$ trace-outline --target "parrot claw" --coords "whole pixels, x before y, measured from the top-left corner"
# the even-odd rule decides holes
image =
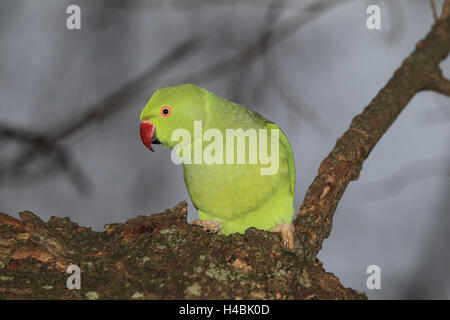
[[[293,223],[289,224],[282,223],[270,231],[276,233],[281,233],[281,235],[284,246],[290,249],[294,249],[294,228]]]
[[[214,220],[193,220],[191,223],[191,224],[200,226],[204,229],[203,230],[209,233],[215,233],[220,234],[221,230],[221,225],[220,221]]]

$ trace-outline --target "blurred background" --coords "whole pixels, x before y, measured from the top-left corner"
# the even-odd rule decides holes
[[[123,222],[138,215],[160,212],[184,199],[189,200],[189,221],[197,216],[184,185],[181,167],[171,163],[169,150],[156,146],[156,153],[150,153],[141,143],[138,130],[140,112],[156,88],[190,82],[255,110],[282,127],[293,146],[297,170],[296,211],[320,164],[349,125],[352,118],[366,106],[430,29],[435,20],[428,0],[365,1],[361,0],[266,1],[262,0],[122,0],[71,1],[51,0],[0,0],[0,211],[18,217],[18,211],[31,210],[46,221],[52,216],[67,216],[77,223],[101,231],[106,223]],[[366,292],[371,299],[450,299],[450,289],[450,99],[436,93],[424,92],[416,96],[374,149],[365,163],[360,178],[350,184],[336,211],[333,230],[319,255],[326,270],[338,276],[344,285]],[[366,28],[367,7],[377,3],[381,9],[381,31]],[[67,7],[73,3],[81,7],[81,30],[67,30]],[[381,290],[368,290],[366,268],[374,264],[381,267]],[[450,77],[450,58],[441,64],[445,76]],[[437,10],[441,10],[443,1],[436,0]]]

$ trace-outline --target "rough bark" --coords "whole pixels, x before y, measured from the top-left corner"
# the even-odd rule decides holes
[[[423,90],[430,90],[449,95],[449,81],[442,76],[438,65],[448,54],[450,47],[450,0],[446,0],[442,15],[427,36],[417,44],[416,48],[362,113],[354,118],[349,128],[337,142],[335,147],[321,164],[317,176],[308,190],[295,223],[296,229],[295,249],[291,251],[284,248],[278,235],[251,228],[244,235],[236,234],[229,236],[206,234],[200,228],[186,224],[187,207],[184,201],[164,213],[148,216],[140,216],[122,224],[107,225],[105,232],[96,232],[80,226],[66,218],[52,218],[45,223],[29,211],[20,213],[21,220],[0,213],[0,298],[106,299],[168,299],[200,298],[214,299],[365,299],[364,294],[342,286],[338,278],[324,270],[317,256],[323,241],[331,232],[333,214],[349,182],[358,178],[364,160],[415,94]],[[70,290],[65,286],[68,275],[65,270],[71,263],[81,267],[81,290]]]
[[[290,251],[284,248],[278,236],[252,228],[248,230],[245,235],[235,234],[228,237],[206,233],[198,227],[186,224],[186,202],[180,202],[177,206],[160,214],[148,216],[139,216],[124,223],[107,225],[104,232],[96,232],[80,226],[66,218],[52,217],[46,224],[30,211],[20,212],[20,220],[0,213],[0,299],[97,299],[240,299],[362,299],[365,295],[344,287],[333,274],[325,272],[319,261],[307,264],[300,250]],[[69,275],[65,271],[71,263],[81,268],[81,289],[67,289],[66,282]]]

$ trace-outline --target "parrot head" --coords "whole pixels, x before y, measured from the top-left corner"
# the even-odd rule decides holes
[[[194,121],[205,121],[206,117],[206,99],[209,92],[204,89],[193,84],[186,84],[174,87],[169,87],[156,90],[141,113],[140,134],[142,141],[146,147],[153,151],[152,144],[161,144],[172,149],[179,141],[172,141],[172,132],[177,129],[187,129],[193,137]]]

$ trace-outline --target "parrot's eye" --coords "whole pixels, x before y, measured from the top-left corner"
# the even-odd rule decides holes
[[[171,113],[171,108],[167,106],[165,106],[161,108],[160,112],[161,116],[166,117],[168,117]]]

